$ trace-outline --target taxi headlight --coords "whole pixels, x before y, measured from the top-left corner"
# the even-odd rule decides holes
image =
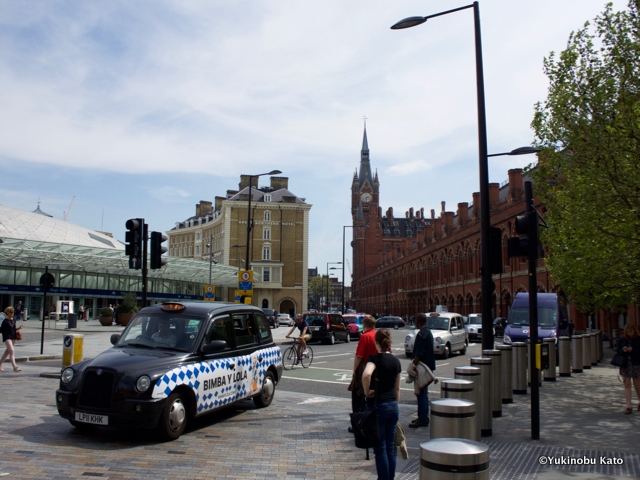
[[[145,375],[141,375],[143,376],[139,377],[136,383],[136,389],[141,393],[145,392],[150,386],[151,382],[149,376]]]
[[[74,370],[71,368],[67,368],[62,372],[61,377],[61,381],[66,384],[70,382],[73,378],[74,374]]]
[[[437,343],[443,343],[443,339],[442,341],[441,337],[436,337],[435,340]]]
[[[406,341],[407,343],[411,341],[413,337],[412,335],[407,335],[405,339],[405,343]]]

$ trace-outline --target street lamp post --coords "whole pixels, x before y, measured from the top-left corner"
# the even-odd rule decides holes
[[[241,262],[245,262],[244,261],[239,258],[240,253],[239,249],[241,246],[237,244],[230,246],[230,249],[237,249],[237,263],[238,271],[240,270]]]
[[[478,130],[478,150],[480,197],[481,255],[481,296],[482,328],[484,332],[493,332],[493,326],[491,306],[492,302],[492,294],[495,287],[492,280],[490,235],[491,237],[489,194],[488,153],[487,143],[486,116],[481,39],[481,32],[479,8],[479,3],[476,1],[472,4],[423,17],[409,17],[394,24],[391,29],[403,29],[419,25],[432,18],[467,9],[473,8],[474,17],[476,75]],[[494,345],[493,335],[482,335],[482,349],[493,349]],[[517,149],[506,154],[514,155],[533,153],[535,152],[527,150],[531,147],[524,147],[524,149]],[[494,154],[493,156],[506,155],[504,154]]]
[[[483,331],[488,332],[493,330],[492,313],[491,308],[493,291],[495,287],[492,280],[490,234],[491,229],[490,222],[488,156],[485,99],[484,87],[479,4],[476,0],[473,4],[422,17],[409,17],[394,24],[390,29],[403,29],[419,25],[432,18],[467,9],[473,8],[474,15],[475,49],[478,129],[478,154],[480,197],[481,263],[481,306]],[[494,349],[494,338],[489,335],[482,335],[482,349]],[[507,153],[509,155],[532,153],[530,146]],[[505,154],[496,154],[490,156],[496,156]]]
[[[342,265],[342,262],[327,262],[327,276],[326,274],[327,280],[327,295],[325,298],[325,304],[327,312],[328,312],[328,306],[329,286],[329,265]],[[332,267],[333,270],[336,267]]]
[[[252,185],[252,179],[255,178],[266,175],[275,175],[283,173],[279,170],[273,170],[273,171],[265,173],[254,175],[249,175],[249,191],[248,208],[247,225],[246,248],[246,258],[245,262],[246,266],[246,270],[250,270],[250,264],[251,264],[249,256],[250,250],[250,233],[252,228],[251,211]]]
[[[345,294],[344,296],[345,290],[345,267],[344,269],[345,261],[345,236],[346,228],[356,228],[352,225],[347,226],[343,226],[343,243],[342,254],[343,252],[342,261],[343,266],[342,273],[342,286],[341,307],[341,311],[344,315],[345,311]]]
[[[214,261],[213,256],[213,236],[211,233],[210,238],[210,242],[206,245],[209,249],[209,264],[210,262],[209,269],[209,285],[211,285],[212,279],[212,266],[215,262],[216,265],[218,263]]]

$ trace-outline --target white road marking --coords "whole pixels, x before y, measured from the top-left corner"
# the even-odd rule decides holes
[[[329,355],[315,355],[314,358],[324,358],[340,356],[353,355],[352,351],[351,353],[344,353]]]

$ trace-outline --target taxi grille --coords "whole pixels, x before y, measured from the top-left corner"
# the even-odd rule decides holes
[[[99,376],[96,370],[90,370],[85,373],[78,400],[78,404],[82,406],[95,408],[108,409],[111,407],[112,394],[114,386],[115,374],[112,372],[102,370]]]

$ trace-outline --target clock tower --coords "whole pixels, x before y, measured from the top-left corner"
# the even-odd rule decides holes
[[[370,163],[368,141],[365,123],[363,138],[359,171],[356,170],[352,183],[352,211],[353,239],[352,243],[353,251],[353,286],[352,290],[354,297],[356,309],[359,307],[357,293],[360,289],[356,282],[377,269],[379,248],[377,241],[381,239],[380,230],[379,185],[377,172],[373,176]]]

